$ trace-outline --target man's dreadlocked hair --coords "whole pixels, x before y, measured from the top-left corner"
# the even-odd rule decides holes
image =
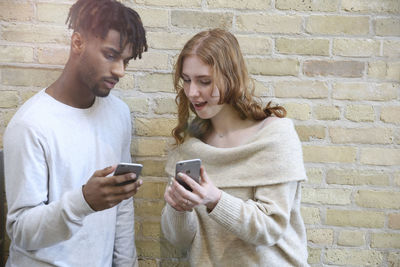
[[[68,17],[66,22],[69,28],[84,34],[89,33],[104,39],[110,29],[114,29],[120,33],[120,48],[124,47],[128,43],[132,44],[132,55],[135,60],[138,56],[140,59],[143,52],[147,51],[148,47],[142,22],[140,17],[136,11],[114,0],[78,0],[70,9]]]

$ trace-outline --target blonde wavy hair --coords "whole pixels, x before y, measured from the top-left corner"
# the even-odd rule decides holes
[[[229,32],[222,29],[213,29],[198,33],[187,42],[180,53],[174,68],[174,78],[173,76],[174,87],[177,94],[175,101],[178,107],[178,124],[172,131],[172,135],[175,139],[177,145],[181,144],[189,135],[203,140],[212,129],[211,121],[208,119],[202,119],[195,115],[194,119],[191,119],[190,110],[196,114],[193,106],[186,96],[183,88],[182,69],[185,57],[195,55],[199,57],[203,62],[211,67],[212,71],[212,88],[218,87],[220,95],[219,104],[230,104],[243,120],[248,118],[255,121],[259,121],[273,115],[280,117],[286,116],[286,110],[280,106],[271,106],[271,101],[263,109],[254,95],[254,85],[250,80],[245,62],[238,42],[234,35]]]

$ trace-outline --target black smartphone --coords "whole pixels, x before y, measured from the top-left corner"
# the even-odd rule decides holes
[[[201,160],[199,159],[191,159],[189,160],[185,160],[177,162],[176,165],[175,179],[186,189],[190,191],[192,191],[191,187],[181,180],[177,175],[179,172],[184,173],[190,177],[195,181],[200,184],[200,174]]]
[[[134,163],[119,163],[117,166],[116,170],[114,172],[113,176],[122,175],[128,173],[135,173],[137,178],[130,180],[117,184],[118,186],[122,186],[127,184],[136,182],[138,179],[140,174],[143,167],[143,165],[142,164]]]

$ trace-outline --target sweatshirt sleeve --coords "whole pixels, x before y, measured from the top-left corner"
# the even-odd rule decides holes
[[[116,229],[114,245],[113,258],[113,266],[117,267],[122,266],[138,266],[137,254],[135,244],[134,221],[134,202],[133,198],[131,198],[121,202],[117,208]],[[125,133],[124,144],[123,143],[121,158],[123,162],[131,162],[130,147],[131,133],[131,129],[130,116],[129,112],[124,112],[128,114],[123,124],[127,127],[124,132]]]
[[[296,181],[274,185],[256,187],[254,200],[250,200],[244,201],[238,198],[223,192],[220,200],[216,206],[209,215],[212,219],[237,236],[241,239],[249,243],[256,245],[263,245],[272,246],[277,242],[285,231],[289,223],[292,208],[297,208],[293,206],[298,204],[295,197],[299,195],[297,191],[300,190],[300,183]]]
[[[48,172],[46,158],[46,148],[45,139],[40,135],[40,131],[35,130],[33,126],[19,125],[13,125],[13,127],[8,128],[4,136],[4,151],[6,186],[6,192],[8,208],[8,212],[6,225],[9,236],[16,245],[27,250],[35,250],[51,246],[68,239],[82,227],[84,218],[88,215],[94,212],[84,199],[81,187],[65,193],[60,200],[48,203]]]
[[[190,212],[183,212],[177,211],[167,203],[162,212],[161,223],[162,230],[165,237],[169,242],[177,247],[182,248],[189,248],[197,232],[198,227],[198,223],[194,211]]]
[[[117,215],[116,230],[114,246],[113,259],[113,266],[117,267],[122,266],[138,266],[136,250],[134,239],[135,239],[134,228],[134,217],[133,198],[130,198],[121,202],[118,206],[117,211]]]

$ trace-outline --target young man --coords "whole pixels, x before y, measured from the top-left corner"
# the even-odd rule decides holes
[[[114,0],[79,0],[71,7],[68,19],[70,28],[74,30],[71,39],[70,56],[62,74],[55,82],[35,95],[22,106],[10,122],[4,135],[4,146],[7,201],[8,205],[7,228],[11,241],[7,266],[96,266],[137,266],[137,259],[134,241],[133,196],[141,184],[141,180],[122,186],[116,184],[136,178],[133,173],[112,177],[117,162],[130,162],[131,117],[128,107],[120,100],[109,93],[122,76],[130,59],[138,57],[147,49],[145,33],[140,17],[135,11]]]

